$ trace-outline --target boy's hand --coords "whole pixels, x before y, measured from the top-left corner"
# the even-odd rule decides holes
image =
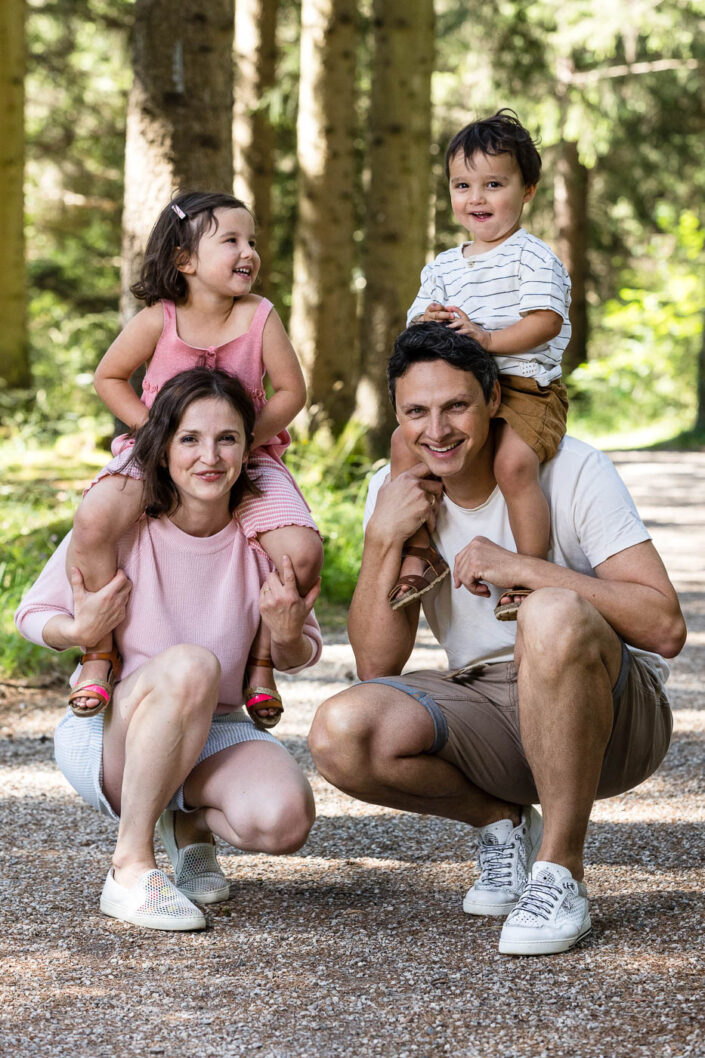
[[[437,302],[431,302],[420,319],[426,322],[442,322],[447,323],[453,319],[453,315],[450,309]]]
[[[456,306],[446,306],[446,311],[449,315],[450,323],[449,321],[448,326],[459,333],[467,335],[473,338],[485,349],[489,351],[491,343],[491,332],[489,332],[479,325],[471,321],[467,314],[463,310]]]

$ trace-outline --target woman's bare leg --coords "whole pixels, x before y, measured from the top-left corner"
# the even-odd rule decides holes
[[[218,696],[220,664],[211,652],[199,646],[183,645],[171,648],[147,663],[117,686],[112,706],[106,718],[103,743],[103,789],[111,805],[120,815],[118,837],[113,857],[115,879],[121,886],[132,887],[144,872],[155,867],[153,836],[156,821],[175,792],[191,771],[207,739]]]

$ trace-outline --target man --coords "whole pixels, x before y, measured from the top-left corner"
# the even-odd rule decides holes
[[[626,490],[607,457],[579,441],[565,437],[556,457],[541,469],[541,481],[552,509],[551,561],[515,554],[504,502],[494,479],[492,418],[500,400],[495,364],[475,341],[433,322],[411,327],[398,337],[388,368],[390,393],[404,438],[418,457],[418,465],[380,486],[366,529],[362,565],[349,616],[350,638],[362,683],[331,698],[318,709],[309,740],[320,773],[342,790],[367,802],[459,820],[479,828],[479,877],[464,899],[466,913],[507,915],[498,950],[508,954],[546,954],[570,949],[591,929],[581,855],[593,800],[631,789],[656,770],[667,750],[672,720],[663,687],[669,669],[661,656],[675,657],[685,641],[685,625],[673,587]],[[397,577],[403,542],[424,522],[435,525],[434,540],[454,574],[421,600],[430,625],[457,673],[401,672],[414,646],[420,603],[392,612],[387,596]],[[497,622],[492,612],[501,587],[520,584],[534,590],[520,603],[517,626]]]

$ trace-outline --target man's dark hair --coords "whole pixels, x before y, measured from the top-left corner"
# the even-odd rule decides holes
[[[176,511],[180,504],[179,492],[170,475],[166,461],[167,449],[188,407],[197,400],[213,398],[225,400],[242,418],[245,434],[245,446],[248,451],[252,443],[255,415],[254,405],[248,393],[238,379],[223,372],[202,367],[187,370],[175,375],[163,385],[156,397],[147,420],[137,431],[131,459],[140,469],[143,476],[143,500],[147,515],[155,518]],[[228,509],[233,510],[247,492],[259,495],[259,490],[249,478],[244,465],[239,476],[232,486]]]
[[[462,151],[466,162],[470,163],[473,156],[478,152],[487,155],[497,155],[508,153],[514,156],[519,167],[525,187],[535,186],[540,179],[542,162],[536,144],[529,133],[521,124],[515,112],[508,108],[503,108],[488,118],[473,122],[462,129],[452,138],[447,148],[445,158],[445,166],[446,178],[450,177],[450,163],[457,153]]]
[[[451,329],[441,322],[425,322],[410,326],[397,337],[394,344],[394,350],[387,363],[387,382],[392,405],[396,408],[396,381],[415,363],[442,360],[455,368],[473,374],[480,385],[486,402],[490,400],[494,385],[498,378],[498,370],[494,360],[475,339]]]

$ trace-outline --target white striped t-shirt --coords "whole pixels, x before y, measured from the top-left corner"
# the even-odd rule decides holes
[[[551,309],[563,318],[560,334],[549,342],[524,353],[495,356],[500,373],[532,377],[543,386],[560,377],[562,356],[570,338],[569,308],[570,304],[570,279],[564,266],[544,242],[521,228],[495,249],[470,257],[463,257],[463,244],[442,252],[421,272],[421,287],[407,315],[407,324],[423,313],[432,301],[456,305],[466,312],[470,319],[489,331],[503,329],[517,322],[530,311]]]

